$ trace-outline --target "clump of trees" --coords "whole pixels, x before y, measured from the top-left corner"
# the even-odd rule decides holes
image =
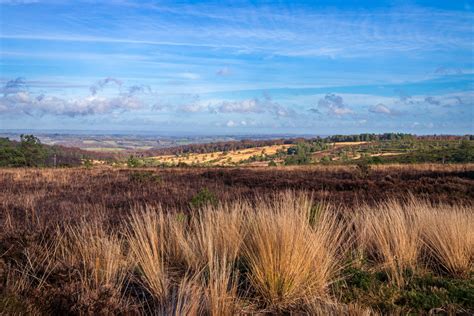
[[[302,165],[311,163],[311,146],[307,143],[300,142],[302,143],[298,143],[295,147],[289,147],[287,150],[287,156],[284,161],[285,165]]]
[[[470,163],[474,162],[474,142],[467,138],[462,140],[454,146],[445,147],[441,146],[436,146],[433,148],[428,147],[420,149],[399,157],[387,158],[388,162],[407,163],[422,163],[426,162],[445,163]]]
[[[38,138],[32,135],[23,135],[22,133],[19,143],[13,142],[6,138],[0,139],[0,166],[15,167],[19,167],[23,166],[28,167],[36,167],[45,166],[48,153],[45,147],[43,146]]]
[[[332,142],[353,142],[368,141],[391,140],[401,140],[412,139],[415,137],[411,134],[399,133],[389,133],[379,134],[361,133],[363,134],[347,135],[336,135],[330,136],[326,139]]]
[[[27,135],[21,134],[19,142],[11,140],[7,138],[0,138],[0,167],[37,167],[60,166],[76,166],[81,164],[81,159],[85,157],[79,152],[69,150],[67,151],[58,146],[49,146],[42,144],[40,140],[34,135]]]

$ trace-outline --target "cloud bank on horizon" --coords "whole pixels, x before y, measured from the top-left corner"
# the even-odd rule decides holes
[[[474,101],[473,78],[474,3],[470,0],[449,2],[415,0],[393,1],[277,1],[190,2],[121,0],[99,1],[21,0],[0,0],[0,129],[59,129],[140,131],[178,133],[260,134],[267,133],[324,134],[398,131],[424,134],[445,133],[474,133],[473,112]]]

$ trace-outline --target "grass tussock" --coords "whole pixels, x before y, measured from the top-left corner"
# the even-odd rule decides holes
[[[115,294],[120,295],[121,288],[125,283],[126,276],[129,268],[129,262],[124,253],[125,249],[124,240],[119,237],[117,233],[108,233],[99,221],[86,222],[84,221],[78,226],[68,226],[64,234],[65,238],[58,237],[61,241],[60,256],[67,265],[78,267],[81,279],[84,285],[84,289],[91,288],[107,288],[116,292]]]
[[[165,260],[165,253],[167,237],[165,233],[166,229],[165,224],[165,216],[161,209],[156,212],[149,211],[133,213],[130,219],[130,228],[127,232],[127,239],[132,259],[135,264],[135,272],[153,297],[162,302],[167,297],[169,288],[169,282]]]
[[[474,213],[471,207],[432,206],[425,202],[411,198],[403,203],[392,201],[381,204],[377,207],[366,208],[360,212],[356,222],[359,245],[362,252],[366,257],[380,264],[388,271],[391,281],[400,287],[406,282],[405,278],[420,265],[428,266],[435,269],[439,272],[447,273],[453,276],[465,277],[470,275],[473,271],[474,249]]]
[[[448,207],[432,209],[426,207],[422,209],[421,222],[422,242],[426,249],[429,264],[434,265],[437,269],[455,276],[468,277],[474,270],[474,214],[472,209],[464,207]]]
[[[400,286],[405,283],[404,276],[407,269],[414,270],[417,264],[421,245],[420,240],[421,228],[420,223],[420,216],[416,202],[411,201],[406,204],[402,204],[392,201],[382,204],[374,208],[367,208],[360,212],[359,216],[356,222],[359,245],[362,250],[363,254],[378,263],[384,268],[388,270],[391,281]]]
[[[246,222],[248,229],[244,244],[243,255],[249,271],[247,275],[253,289],[267,307],[278,310],[283,310],[301,305],[305,297],[318,298],[326,296],[328,287],[334,279],[341,266],[338,255],[341,250],[341,245],[344,228],[329,212],[322,214],[315,225],[311,228],[308,216],[311,209],[311,204],[307,198],[302,197],[298,200],[287,194],[277,199],[271,204],[263,204],[254,212],[247,215]]]
[[[240,251],[241,246],[244,233],[243,221],[243,217],[249,206],[245,203],[236,202],[235,204],[216,207],[209,206],[197,212],[197,214],[190,219],[187,226],[180,225],[181,230],[174,229],[175,237],[182,253],[181,255],[184,259],[187,266],[195,272],[200,271],[205,268],[216,262],[216,259],[231,263],[235,261]]]

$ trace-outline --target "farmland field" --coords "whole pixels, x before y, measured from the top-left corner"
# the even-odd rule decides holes
[[[166,163],[175,164],[184,163],[188,164],[197,163],[201,163],[219,166],[233,165],[241,163],[253,156],[262,154],[273,155],[279,150],[285,151],[291,145],[274,145],[270,146],[258,147],[227,152],[218,151],[210,153],[200,154],[192,153],[184,156],[166,155],[153,157],[151,158],[159,163]]]

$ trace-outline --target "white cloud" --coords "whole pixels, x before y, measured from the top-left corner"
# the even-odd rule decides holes
[[[196,80],[200,79],[200,75],[195,73],[189,72],[178,73],[178,77],[191,80]]]
[[[269,113],[277,117],[283,117],[292,116],[296,113],[294,111],[274,101],[268,96],[264,96],[264,98],[258,98],[248,99],[237,101],[224,101],[219,104],[215,105],[215,111],[219,113]]]
[[[117,110],[135,110],[143,107],[142,101],[135,97],[131,96],[120,96],[109,98],[94,95],[80,98],[65,99],[54,96],[43,96],[45,95],[36,96],[32,95],[28,92],[20,92],[0,98],[0,111],[12,113],[39,114],[43,114],[64,115],[73,117],[80,116],[111,113]]]
[[[176,109],[181,112],[192,113],[202,112],[210,110],[209,109],[209,107],[208,102],[202,102],[199,95],[186,95],[184,96],[185,100],[181,100],[179,105],[176,106]]]
[[[0,112],[18,114],[41,115],[46,114],[72,116],[70,117],[112,113],[116,111],[136,110],[144,107],[144,103],[136,95],[137,89],[132,89],[126,93],[117,92],[114,96],[107,97],[96,94],[106,85],[111,82],[122,85],[119,80],[111,78],[106,78],[91,86],[90,95],[83,97],[66,98],[49,95],[39,94],[35,94],[28,89],[25,79],[17,78],[6,83],[2,89],[3,95],[0,99]]]
[[[258,99],[247,99],[249,100],[235,101],[224,101],[217,107],[217,111],[221,113],[260,113],[265,112],[261,104]]]
[[[385,105],[381,103],[378,103],[380,104],[370,106],[369,109],[369,111],[373,113],[391,115],[395,113],[389,108]]]
[[[184,104],[179,106],[178,105],[178,110],[182,112],[193,113],[202,112],[208,110],[208,107],[205,105],[195,102],[193,103]]]
[[[248,121],[249,120],[234,121],[236,120],[229,120],[224,123],[225,124],[219,123],[217,123],[217,126],[221,126],[223,125],[227,127],[233,128],[236,127],[240,127],[255,126],[256,124],[256,122],[252,120]]]
[[[327,111],[327,114],[337,116],[342,116],[354,113],[351,109],[346,106],[342,97],[338,95],[332,94],[327,94],[326,96],[318,101],[318,107]]]
[[[236,127],[237,125],[237,123],[232,120],[228,120],[230,121],[227,121],[226,126],[229,127]]]

